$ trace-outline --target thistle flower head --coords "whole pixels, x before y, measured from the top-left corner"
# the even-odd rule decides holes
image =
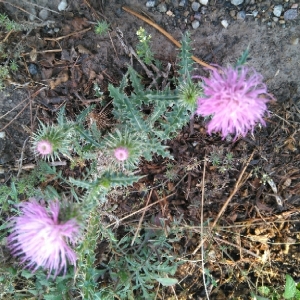
[[[51,154],[53,150],[52,144],[49,141],[45,140],[41,140],[36,143],[36,151],[42,156],[44,156],[51,155]]]
[[[142,141],[136,133],[131,133],[127,130],[122,131],[116,129],[114,133],[109,135],[106,139],[106,146],[111,153],[115,161],[116,165],[124,167],[128,170],[131,170],[135,168],[139,162],[139,160],[142,155]]]
[[[71,144],[72,128],[68,124],[64,125],[60,125],[52,126],[46,125],[40,122],[40,126],[37,132],[33,135],[32,144],[32,149],[36,156],[40,156],[46,159],[54,161],[56,159],[60,159],[60,153],[66,156],[69,156],[69,149]]]
[[[40,204],[34,199],[29,199],[32,201],[20,204],[21,215],[11,219],[10,225],[11,229],[11,233],[8,237],[8,245],[13,255],[20,257],[21,263],[26,263],[26,266],[34,271],[41,267],[49,270],[49,276],[53,271],[55,278],[62,270],[65,275],[68,261],[72,265],[76,266],[76,254],[70,246],[76,243],[80,235],[80,227],[75,218],[63,222],[60,218],[60,206],[58,202],[54,201],[50,203],[49,212],[44,206]]]
[[[120,161],[124,161],[128,159],[129,155],[129,152],[127,148],[123,147],[119,147],[114,150],[114,155],[116,159]]]
[[[263,77],[254,70],[243,66],[241,66],[235,69],[231,67],[225,68],[218,67],[211,71],[211,78],[202,78],[204,84],[203,89],[204,97],[198,98],[198,107],[196,113],[203,116],[213,116],[208,125],[208,133],[216,132],[220,131],[223,138],[230,134],[235,134],[235,139],[240,135],[245,136],[249,131],[253,132],[254,126],[258,122],[265,126],[265,122],[262,117],[267,110],[266,103],[274,98],[267,92],[266,86],[263,82]]]

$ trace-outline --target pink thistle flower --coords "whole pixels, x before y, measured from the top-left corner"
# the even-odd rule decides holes
[[[114,156],[115,156],[117,160],[122,161],[127,160],[129,156],[129,152],[127,148],[123,147],[119,147],[114,150]]]
[[[270,101],[273,97],[267,93],[266,85],[262,81],[264,77],[252,69],[243,66],[236,69],[232,68],[223,68],[219,67],[212,70],[210,78],[201,77],[204,83],[203,90],[205,97],[198,99],[198,107],[196,113],[205,117],[213,115],[212,119],[208,124],[208,134],[215,132],[220,131],[223,139],[229,134],[235,134],[235,139],[240,135],[245,136],[249,130],[253,133],[254,125],[258,122],[265,126],[265,122],[263,116],[267,109],[266,103]]]
[[[41,267],[49,270],[49,277],[53,270],[55,277],[63,270],[65,276],[67,266],[67,262],[75,266],[77,257],[75,252],[70,248],[69,243],[73,245],[75,244],[80,234],[80,227],[76,220],[72,219],[65,222],[59,221],[59,203],[55,201],[50,204],[50,211],[48,212],[45,207],[39,204],[35,199],[30,199],[32,201],[20,204],[22,215],[12,218],[10,225],[12,229],[12,233],[8,237],[8,245],[11,251],[14,256],[21,256],[21,263],[27,263],[26,266],[34,271]]]
[[[43,156],[49,155],[53,152],[53,148],[51,143],[49,141],[45,140],[40,140],[42,141],[38,141],[36,145],[36,149],[37,153]]]

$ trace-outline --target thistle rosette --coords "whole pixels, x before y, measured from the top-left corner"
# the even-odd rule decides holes
[[[259,122],[265,126],[264,115],[267,111],[267,103],[271,100],[273,100],[273,96],[268,93],[266,86],[263,82],[263,77],[253,69],[245,66],[239,66],[235,68],[230,67],[224,68],[218,66],[212,70],[209,78],[201,77],[203,81],[203,97],[198,98],[198,106],[196,113],[205,117],[212,116],[212,119],[208,122],[207,127],[208,134],[215,132],[220,132],[224,140],[230,134],[235,134],[234,141],[240,135],[245,136],[249,131],[253,132],[255,125]]]
[[[32,148],[35,155],[44,159],[53,161],[56,159],[60,159],[60,154],[61,154],[70,158],[70,152],[72,137],[75,134],[72,128],[69,124],[61,125],[52,125],[48,126],[40,122],[40,126],[37,132],[33,134],[32,144]]]
[[[77,257],[75,252],[72,248],[78,241],[81,235],[81,227],[76,218],[65,219],[60,210],[60,204],[56,201],[51,202],[48,209],[33,198],[28,202],[20,204],[21,215],[11,218],[10,223],[11,233],[8,237],[8,246],[11,250],[12,255],[16,257],[20,257],[20,262],[30,269],[34,272],[40,267],[49,270],[49,277],[51,274],[55,277],[61,273],[66,274],[67,267],[68,263],[72,265],[76,266]]]
[[[108,136],[105,140],[105,145],[108,149],[110,155],[113,159],[114,163],[119,167],[121,166],[128,170],[132,170],[136,168],[142,155],[143,147],[143,141],[140,136],[136,133],[129,133],[127,129],[122,132],[118,129],[116,129],[114,133],[108,135]]]

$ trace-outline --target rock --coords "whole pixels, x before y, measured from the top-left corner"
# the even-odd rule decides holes
[[[186,0],[181,0],[179,3],[179,7],[184,7],[186,4]]]
[[[238,12],[236,18],[237,16],[237,20],[244,20],[246,17],[246,12],[244,11],[240,11]]]
[[[43,20],[47,20],[47,19],[49,15],[49,10],[45,8],[43,9],[39,12],[39,18],[41,18]]]
[[[155,6],[156,2],[155,0],[150,0],[146,2],[146,7],[151,8],[153,8]]]
[[[59,3],[58,8],[59,11],[64,11],[67,7],[68,5],[66,1],[67,0],[63,0]]]
[[[273,14],[277,17],[280,17],[283,10],[283,6],[281,5],[275,5],[273,10]]]
[[[258,11],[256,10],[255,9],[252,13],[253,17],[256,17],[258,15]]]
[[[229,13],[232,18],[236,19],[236,11],[234,10],[230,10],[230,12]]]
[[[193,29],[197,29],[199,27],[200,23],[198,20],[194,20],[192,23],[192,27]]]
[[[164,2],[162,3],[161,3],[157,6],[157,10],[162,13],[166,13],[167,11],[167,6]]]
[[[209,1],[210,0],[202,0],[198,1],[201,2],[199,3],[205,6],[207,6]]]
[[[235,5],[236,6],[240,5],[241,4],[245,1],[243,0],[231,0],[231,4]]]
[[[229,24],[227,20],[223,20],[222,19],[221,24],[224,28],[227,28]]]
[[[38,69],[36,65],[37,64],[30,63],[28,66],[28,70],[31,75],[36,75],[38,73]]]
[[[194,15],[194,19],[200,21],[201,17],[201,14],[198,12],[197,11]]]
[[[292,20],[297,18],[298,14],[298,10],[296,9],[287,9],[289,10],[285,11],[284,16],[284,20]]]
[[[30,7],[29,13],[30,11],[29,18],[30,21],[34,21],[36,18],[36,14],[37,16],[35,8],[33,6],[31,9]]]
[[[294,45],[298,45],[299,43],[299,38],[297,37],[295,37],[291,39],[291,44]]]
[[[193,11],[197,12],[200,7],[200,3],[196,2],[193,2],[191,6]]]

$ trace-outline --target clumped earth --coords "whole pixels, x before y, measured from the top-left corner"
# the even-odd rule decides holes
[[[251,290],[263,285],[283,287],[286,274],[290,274],[296,282],[300,279],[299,252],[300,162],[299,158],[300,116],[300,54],[299,50],[300,26],[299,17],[286,21],[283,14],[294,6],[298,10],[296,1],[245,1],[236,7],[230,1],[216,0],[200,6],[197,12],[193,11],[194,1],[78,1],[74,0],[64,11],[58,12],[59,1],[37,1],[33,11],[30,2],[20,1],[3,2],[0,9],[11,18],[28,26],[29,22],[36,24],[32,31],[1,33],[1,40],[7,39],[6,44],[9,59],[14,59],[14,51],[20,49],[19,70],[11,72],[7,87],[0,93],[0,131],[5,133],[5,138],[0,139],[1,180],[3,184],[9,183],[10,176],[19,170],[21,155],[23,172],[34,166],[35,160],[30,149],[29,135],[37,128],[37,119],[51,123],[60,107],[65,104],[70,117],[92,103],[96,103],[100,112],[102,106],[93,89],[96,82],[106,96],[108,83],[118,84],[130,63],[143,76],[146,84],[151,82],[144,69],[127,49],[134,48],[138,42],[136,32],[142,25],[152,37],[152,50],[156,58],[166,67],[171,64],[170,76],[176,73],[177,49],[167,38],[150,25],[123,10],[121,6],[126,6],[157,23],[179,41],[186,30],[190,31],[193,42],[194,55],[209,63],[224,66],[235,62],[245,49],[249,48],[248,64],[263,75],[269,91],[277,99],[269,105],[270,114],[266,117],[267,127],[257,127],[254,133],[235,142],[222,140],[219,135],[207,136],[203,119],[197,118],[191,132],[189,124],[168,144],[174,157],[174,161],[166,161],[156,156],[152,162],[142,162],[139,173],[148,175],[129,190],[138,197],[127,197],[120,195],[111,199],[111,206],[118,204],[114,214],[120,218],[146,206],[140,200],[140,192],[146,187],[153,189],[151,203],[165,196],[165,201],[150,208],[144,216],[146,223],[152,215],[165,219],[166,224],[183,215],[181,227],[186,228],[187,236],[179,243],[174,243],[174,253],[190,261],[181,266],[175,276],[181,281],[164,299],[170,299],[176,295],[177,299],[205,299],[199,244],[201,240],[200,230],[202,190],[204,199],[203,218],[206,225],[204,232],[205,267],[217,283],[217,287],[209,285],[211,299],[249,299]],[[96,21],[107,20],[110,25],[110,33],[100,36],[94,33]],[[208,75],[207,71],[195,63],[194,75]],[[274,6],[282,5],[281,17],[274,16]],[[46,16],[40,14],[43,6],[54,11],[49,11]],[[134,216],[125,222],[138,222],[140,215]],[[229,23],[227,29],[220,23],[225,20]],[[227,206],[222,215],[218,216],[227,201]],[[39,18],[29,17],[26,11]]]

